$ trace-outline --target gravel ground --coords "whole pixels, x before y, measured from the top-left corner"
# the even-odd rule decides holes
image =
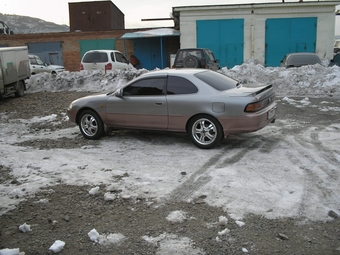
[[[219,216],[228,216],[222,209],[209,206],[199,199],[190,203],[168,203],[157,205],[143,199],[127,199],[121,198],[110,201],[104,200],[101,190],[96,196],[89,195],[90,186],[68,186],[62,184],[43,190],[34,196],[19,204],[16,209],[0,216],[0,249],[9,248],[19,248],[27,255],[52,254],[48,249],[56,240],[63,240],[66,244],[60,254],[217,254],[294,254],[298,255],[327,254],[340,254],[340,220],[333,214],[334,220],[327,222],[309,222],[304,219],[286,218],[271,220],[255,215],[249,215],[242,220],[246,225],[240,226],[231,217],[226,225],[218,224]],[[6,98],[0,102],[0,112],[5,113],[13,119],[29,119],[35,116],[44,116],[56,113],[60,119],[64,118],[66,109],[69,103],[75,99],[88,94],[84,92],[61,92],[55,93],[43,92],[39,93],[27,94],[21,98]],[[85,140],[80,134],[76,139],[42,140],[35,140],[27,141],[18,145],[29,146],[41,149],[58,148],[71,148],[86,145],[96,145],[97,141]],[[111,234],[118,233],[125,235],[114,244],[106,245],[100,245],[90,241],[87,233],[94,228],[100,233]],[[49,129],[53,130],[67,128],[75,125],[69,122],[62,121],[57,125],[41,123],[27,127],[33,132],[42,129]],[[11,175],[11,169],[0,163],[0,182],[15,184],[19,182]],[[173,223],[165,219],[172,211],[183,211],[187,213],[187,219],[182,222]],[[23,233],[18,230],[18,226],[25,222],[31,226],[32,232]],[[177,246],[179,241],[189,237],[188,245],[192,248],[186,250]],[[154,242],[147,242],[141,238],[144,236],[153,237],[161,237]],[[226,228],[231,231],[226,236],[217,234]],[[114,190],[113,193],[119,193],[121,190]],[[138,132],[134,131],[134,135],[138,136]],[[171,248],[163,249],[166,245]]]

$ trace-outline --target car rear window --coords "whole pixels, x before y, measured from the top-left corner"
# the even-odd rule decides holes
[[[289,65],[299,65],[304,64],[313,65],[321,62],[318,56],[310,55],[292,55],[289,59]]]
[[[168,77],[167,88],[167,95],[173,95],[190,94],[197,93],[198,91],[197,87],[188,80],[184,78],[175,76],[170,76]]]
[[[99,63],[108,62],[108,56],[106,52],[90,52],[85,55],[82,62],[87,63]]]
[[[238,81],[235,80],[229,77],[219,73],[210,71],[206,71],[204,72],[200,72],[194,75],[198,78],[209,85],[217,90],[222,91],[232,89],[237,87]]]

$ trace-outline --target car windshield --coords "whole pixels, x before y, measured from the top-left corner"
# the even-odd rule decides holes
[[[238,83],[239,82],[229,77],[219,73],[215,72],[206,71],[204,72],[200,72],[194,75],[198,78],[209,85],[217,90],[222,91],[232,89],[237,87]]]
[[[106,52],[90,52],[85,55],[83,61],[85,63],[95,63],[108,62],[108,57]]]

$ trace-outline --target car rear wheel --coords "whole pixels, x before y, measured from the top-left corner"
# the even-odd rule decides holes
[[[99,139],[104,133],[104,126],[102,121],[98,114],[95,111],[91,110],[86,110],[80,114],[79,119],[79,127],[81,132],[85,138],[90,139]]]
[[[186,57],[183,62],[183,66],[186,68],[198,68],[199,66],[199,61],[197,57],[190,55]]]
[[[15,95],[16,97],[20,97],[24,96],[25,86],[23,82],[21,81],[18,82],[18,87],[16,93],[15,91]]]
[[[205,149],[209,149],[215,147],[222,141],[223,137],[223,130],[219,122],[214,118],[210,116],[206,115],[199,115],[190,120],[189,125],[189,133],[192,141],[197,147]]]

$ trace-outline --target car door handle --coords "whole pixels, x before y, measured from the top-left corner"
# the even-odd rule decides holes
[[[163,103],[161,102],[157,102],[154,104],[159,105],[163,105]]]

